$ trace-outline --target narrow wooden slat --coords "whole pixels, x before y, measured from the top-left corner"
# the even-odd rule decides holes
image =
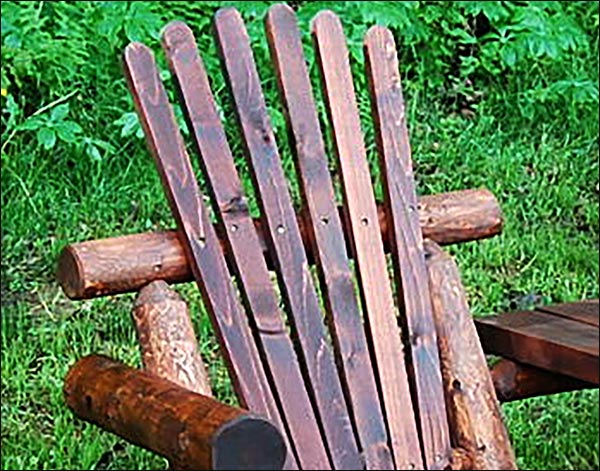
[[[485,352],[503,356],[527,364],[597,384],[599,384],[599,331],[596,327],[538,311],[521,311],[476,319],[476,324]]]
[[[423,444],[425,463],[428,469],[443,469],[451,458],[451,451],[435,326],[433,319],[421,229],[419,221],[415,186],[396,47],[392,33],[386,27],[374,26],[366,33],[364,45],[368,79],[370,88],[375,132],[383,183],[385,203],[389,225],[391,253],[394,261],[402,323],[405,334],[409,339],[411,361],[407,361],[413,394],[417,397],[416,405],[417,413],[420,418],[420,434]]]
[[[229,367],[234,388],[243,406],[271,419],[280,430],[284,429],[245,316],[231,280],[217,236],[202,202],[202,197],[163,85],[160,79],[151,50],[140,43],[131,43],[125,50],[124,57],[125,75],[146,135],[147,142],[158,169],[182,238],[184,247],[197,283],[200,288],[222,352]],[[199,232],[200,226],[204,228],[203,238]],[[197,220],[202,217],[202,224]]]
[[[591,325],[596,327],[600,326],[600,312],[598,299],[579,302],[558,304],[558,305],[536,307],[536,310],[545,312],[569,319]]]
[[[331,331],[347,397],[353,416],[362,453],[367,469],[392,469],[393,462],[387,439],[387,435],[364,330],[356,297],[341,221],[337,209],[323,141],[295,14],[288,5],[279,4],[270,8],[266,22],[268,39],[295,151],[296,162],[308,213],[308,218],[313,237],[310,238],[322,283]]]
[[[324,325],[297,222],[269,120],[259,78],[253,58],[248,36],[239,12],[232,8],[225,8],[218,11],[215,18],[217,39],[225,67],[225,71],[233,96],[262,214],[266,222],[268,244],[271,248],[282,287],[283,297],[289,309],[289,317],[297,337],[307,371],[307,377],[310,390],[313,394],[334,467],[338,469],[356,469],[362,467],[339,377],[335,367],[333,355],[327,341]]]
[[[266,363],[265,369],[269,370],[290,434],[290,441],[297,453],[300,466],[304,469],[328,469],[329,462],[291,340],[288,336],[255,227],[248,211],[243,190],[209,84],[208,78],[197,49],[196,42],[190,29],[182,22],[172,22],[163,31],[163,45],[172,70],[177,80],[185,111],[209,185],[226,244],[236,274],[242,282],[240,287],[248,313],[252,316],[258,330],[260,346],[263,350]]]
[[[407,376],[400,330],[397,321],[393,298],[377,216],[377,212],[360,124],[344,35],[339,18],[330,11],[323,11],[313,19],[312,28],[316,43],[328,109],[332,125],[347,214],[351,229],[349,236],[351,240],[358,269],[358,276],[381,388],[382,396],[395,462],[397,469],[422,468],[421,453]]]

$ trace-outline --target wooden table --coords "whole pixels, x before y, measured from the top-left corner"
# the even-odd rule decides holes
[[[518,311],[477,319],[476,326],[486,353],[498,355],[518,362],[599,386],[599,300],[589,300],[579,302],[540,307],[530,311]]]

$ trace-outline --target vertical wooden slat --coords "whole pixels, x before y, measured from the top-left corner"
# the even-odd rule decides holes
[[[233,96],[262,214],[266,221],[268,244],[271,248],[281,283],[283,297],[289,309],[289,316],[296,334],[307,372],[307,379],[317,407],[334,467],[338,469],[356,469],[362,467],[339,377],[336,370],[332,353],[327,341],[324,325],[297,222],[269,120],[259,78],[253,58],[248,36],[239,13],[234,8],[225,8],[217,12],[215,19],[216,33],[228,80]]]
[[[397,469],[408,469],[421,468],[422,460],[413,407],[409,388],[400,330],[398,325],[391,286],[387,271],[385,255],[378,222],[376,205],[367,162],[343,29],[339,18],[330,11],[323,11],[313,19],[312,28],[315,39],[328,109],[334,133],[334,141],[339,164],[347,215],[351,229],[350,234],[357,264],[362,296],[376,362],[384,407]]]
[[[417,201],[396,48],[392,33],[386,27],[374,26],[366,33],[364,45],[368,79],[370,87],[375,133],[383,181],[385,204],[389,224],[391,253],[394,261],[402,323],[406,337],[410,339],[408,368],[420,426],[420,434],[423,444],[425,463],[429,470],[443,468],[451,457],[451,452],[435,327],[432,312],[423,247],[423,241],[417,208]]]
[[[125,74],[146,136],[147,142],[156,164],[178,226],[184,247],[196,280],[200,288],[222,352],[229,367],[235,391],[243,406],[271,419],[280,430],[284,429],[244,313],[238,299],[216,234],[202,202],[202,197],[163,85],[160,79],[151,50],[140,43],[130,43],[125,50],[124,57]]]
[[[334,193],[326,155],[299,32],[294,12],[288,5],[279,4],[270,8],[267,18],[267,35],[293,144],[303,197],[308,209],[308,217],[312,234],[309,238],[321,277],[330,328],[345,389],[355,423],[361,449],[367,469],[392,469],[393,462],[387,439],[387,435],[365,334],[355,293],[340,217],[336,207]]]
[[[197,49],[196,42],[190,29],[182,22],[172,22],[163,31],[163,45],[172,70],[175,76],[191,131],[206,174],[216,210],[235,272],[241,282],[240,288],[248,311],[257,326],[259,345],[262,349],[267,364],[265,368],[269,371],[290,433],[290,440],[297,453],[300,466],[304,469],[327,469],[330,465],[292,343],[287,333],[256,230],[248,211],[243,190],[209,84],[208,78]]]

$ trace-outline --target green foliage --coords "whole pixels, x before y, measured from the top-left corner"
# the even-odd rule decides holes
[[[2,469],[165,468],[164,461],[77,420],[65,409],[60,386],[69,365],[87,352],[107,353],[135,366],[141,364],[130,315],[131,295],[80,302],[67,301],[54,281],[55,260],[65,243],[173,227],[173,221],[122,74],[120,56],[128,41],[141,41],[152,48],[172,101],[176,98],[159,40],[161,28],[170,20],[185,20],[193,29],[254,215],[258,210],[212,34],[212,14],[225,4],[238,8],[246,22],[280,152],[295,200],[299,190],[264,31],[263,16],[272,2],[165,1],[161,2],[19,2],[2,2],[1,38],[2,240]],[[326,7],[339,13],[347,36],[362,123],[376,191],[381,196],[362,49],[364,32],[376,22],[392,29],[398,46],[416,176],[422,194],[474,187],[489,187],[500,200],[506,222],[502,237],[450,248],[459,263],[473,312],[478,315],[531,305],[532,300],[550,303],[598,296],[599,189],[598,176],[598,2],[463,1],[347,2],[295,1],[307,58],[334,175],[336,166],[309,30],[310,18]],[[522,469],[598,469],[598,391],[531,400],[504,408]],[[197,290],[192,284],[178,287],[190,305],[203,356],[207,362],[218,399],[234,402],[231,386]],[[190,138],[179,106],[174,110],[188,144]]]

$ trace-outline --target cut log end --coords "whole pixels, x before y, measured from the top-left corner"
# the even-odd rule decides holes
[[[225,424],[216,434],[213,444],[213,470],[239,470],[243,469],[262,470],[273,470],[280,469],[285,460],[285,449],[280,434],[272,424],[262,418],[246,416]],[[257,442],[263,445],[257,447]]]
[[[85,292],[84,280],[86,279],[83,272],[83,266],[74,245],[68,245],[63,250],[60,255],[58,262],[57,278],[62,286],[63,290],[68,297],[72,299],[78,299],[83,297]]]

